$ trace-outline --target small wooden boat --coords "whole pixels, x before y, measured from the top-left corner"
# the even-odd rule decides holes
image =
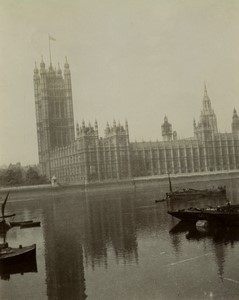
[[[192,188],[180,190],[167,193],[166,194],[166,198],[172,200],[178,200],[182,199],[183,200],[189,200],[205,198],[225,197],[226,197],[226,189],[223,187],[219,187],[215,189],[203,189],[205,190],[190,189]]]
[[[2,266],[4,264],[16,263],[22,261],[26,259],[34,258],[36,255],[36,244],[34,244],[30,246],[22,247],[20,244],[19,248],[13,248],[8,246],[8,243],[4,243],[0,245],[0,266]]]
[[[20,226],[21,229],[24,228],[36,227],[40,227],[40,224],[42,223],[38,222],[31,222],[27,223],[21,223]]]
[[[12,227],[24,225],[22,224],[28,224],[33,222],[33,220],[30,220],[26,221],[11,221],[9,222]]]
[[[191,188],[173,191],[172,186],[170,175],[168,173],[169,187],[169,192],[166,193],[166,199],[169,200],[191,200],[205,198],[210,198],[221,197],[225,198],[226,196],[226,187],[220,186],[218,188],[204,189],[193,189]]]

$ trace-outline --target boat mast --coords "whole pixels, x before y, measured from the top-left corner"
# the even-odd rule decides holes
[[[170,175],[168,172],[169,187],[170,192],[172,193],[172,187]]]
[[[4,212],[6,203],[10,192],[8,192],[6,197],[2,205],[2,215],[3,223],[5,221]]]

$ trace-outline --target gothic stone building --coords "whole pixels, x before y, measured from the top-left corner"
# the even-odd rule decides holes
[[[194,137],[178,140],[176,132],[172,130],[172,126],[165,116],[163,125],[161,125],[163,141],[145,142],[130,142],[128,125],[127,120],[124,126],[114,121],[112,127],[107,123],[104,137],[99,137],[97,121],[93,127],[90,123],[87,127],[83,121],[82,126],[76,125],[76,137],[74,125],[71,77],[69,65],[66,58],[63,73],[59,65],[57,70],[53,68],[51,63],[47,70],[42,59],[39,70],[35,66],[34,73],[34,83],[38,147],[39,161],[41,173],[46,175],[50,180],[54,175],[59,183],[84,183],[128,179],[135,177],[159,175],[170,173],[177,174],[239,169],[239,118],[234,108],[231,133],[218,133],[216,116],[214,112],[205,86],[201,113],[199,122],[193,121]]]

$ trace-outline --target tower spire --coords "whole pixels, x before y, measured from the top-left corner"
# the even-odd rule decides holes
[[[211,108],[211,101],[208,95],[207,90],[206,84],[204,81],[204,88],[203,103],[203,109],[208,110],[212,109]]]
[[[204,80],[204,99],[209,99],[208,95],[207,90],[206,82]]]

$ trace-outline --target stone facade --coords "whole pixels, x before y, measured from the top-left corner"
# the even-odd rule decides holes
[[[77,133],[76,140],[71,144],[69,146],[57,148],[51,151],[50,160],[51,169],[59,182],[72,183],[81,183],[98,182],[106,180],[119,180],[127,178],[131,178],[130,146],[127,121],[125,127],[115,123],[111,127],[107,124],[104,138],[100,138],[98,134],[98,125],[96,121],[94,127],[90,123],[87,127],[83,121],[81,128],[77,123],[76,129]]]
[[[44,62],[40,63],[40,73],[36,66],[34,70],[34,83],[37,129],[39,160],[41,172],[49,177],[56,176],[58,183],[83,183],[113,181],[143,176],[163,175],[168,173],[177,174],[230,170],[239,169],[239,118],[234,108],[231,133],[219,133],[217,126],[217,120],[205,85],[200,118],[198,123],[193,121],[194,137],[178,140],[176,131],[174,131],[166,116],[161,127],[163,141],[138,142],[130,143],[128,123],[123,126],[114,121],[112,127],[107,123],[104,137],[99,137],[97,121],[93,127],[90,123],[86,126],[84,120],[81,126],[76,125],[76,139],[75,137],[71,81],[71,77],[69,65],[66,59],[64,67],[64,78],[59,65],[57,70],[53,69],[52,64],[47,71]]]

